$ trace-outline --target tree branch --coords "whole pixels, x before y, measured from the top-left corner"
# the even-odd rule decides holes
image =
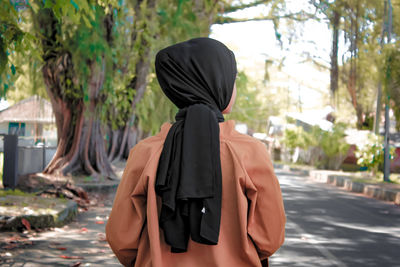
[[[223,8],[222,13],[224,14],[233,12],[244,9],[251,7],[257,6],[261,4],[266,4],[272,1],[270,0],[256,0],[255,2],[247,4],[243,4],[235,6],[228,6]]]
[[[296,13],[287,14],[279,16],[266,16],[250,18],[236,18],[221,16],[222,15],[217,16],[215,21],[214,24],[218,24],[235,23],[239,22],[256,21],[276,20],[279,19],[290,19],[298,21],[305,21],[311,18],[315,18],[315,15],[301,11]]]

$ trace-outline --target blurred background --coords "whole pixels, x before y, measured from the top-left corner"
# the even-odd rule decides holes
[[[169,45],[196,37],[211,37],[224,43],[235,53],[239,72],[237,80],[238,95],[231,114],[224,117],[236,121],[236,130],[254,137],[265,143],[275,167],[284,195],[288,218],[288,242],[270,262],[282,266],[398,266],[400,185],[400,0],[394,0],[168,0],[31,0],[4,0],[0,6],[0,171],[2,175],[0,194],[0,230],[5,231],[0,251],[3,258],[0,263],[12,266],[23,261],[17,257],[27,252],[39,256],[33,265],[45,260],[50,265],[117,264],[101,233],[131,148],[141,140],[157,133],[164,122],[172,122],[178,110],[161,91],[155,75],[154,58],[157,51]],[[76,230],[79,234],[91,232],[87,222],[93,222],[94,231],[72,247],[84,246],[93,239],[106,246],[93,248],[90,257],[62,253],[57,244],[51,243],[53,252],[41,248],[46,244],[31,240],[47,240],[55,228],[65,236]],[[54,210],[54,214],[66,213],[65,220],[36,221],[35,216],[41,208]],[[344,219],[333,226],[317,225],[311,229],[310,217],[298,212],[306,209],[315,211],[316,221]],[[32,204],[32,197],[70,200],[72,204]],[[372,232],[383,236],[358,235],[353,229],[367,229],[375,226],[384,227]],[[340,211],[343,203],[352,199],[359,206]],[[296,247],[304,242],[310,246],[310,251],[299,251]],[[353,226],[338,231],[345,221]],[[336,212],[334,217],[324,218],[328,211]],[[56,228],[70,225],[74,230]],[[382,251],[380,257],[370,251]],[[315,202],[307,202],[307,198],[316,198]],[[77,242],[72,236],[67,242]],[[346,257],[344,251],[354,251]],[[334,243],[335,238],[344,242]]]

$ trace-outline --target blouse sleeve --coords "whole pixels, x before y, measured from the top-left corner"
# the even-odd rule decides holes
[[[254,149],[245,166],[248,177],[246,177],[246,194],[249,200],[248,225],[248,233],[254,242],[261,260],[266,260],[284,243],[285,227],[286,219],[281,191],[279,183],[273,169],[273,166],[265,145],[261,143],[257,143],[258,146]]]
[[[146,157],[145,153],[141,152],[138,144],[132,148],[129,154],[125,168],[113,202],[113,206],[111,211],[105,228],[106,238],[112,250],[122,265],[127,266],[132,266],[136,259],[139,240],[146,216],[145,210],[146,196],[144,182],[141,178],[146,162]],[[134,196],[131,192],[135,192]]]

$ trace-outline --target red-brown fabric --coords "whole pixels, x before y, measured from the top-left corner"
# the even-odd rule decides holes
[[[273,254],[284,242],[285,227],[286,219],[279,182],[274,173],[272,164],[265,145],[256,139],[239,133],[234,129],[235,121],[230,120],[220,123],[220,151],[222,174],[222,197],[221,220],[219,241],[217,245],[204,245],[189,240],[188,251],[184,253],[170,253],[170,247],[163,241],[163,235],[158,224],[158,218],[160,210],[160,198],[155,194],[154,185],[159,158],[165,138],[172,124],[164,122],[158,135],[144,139],[131,149],[121,182],[117,190],[112,209],[106,225],[106,236],[112,250],[124,266],[155,267],[203,267],[221,267],[225,266],[234,267],[261,266],[261,259],[265,259]]]

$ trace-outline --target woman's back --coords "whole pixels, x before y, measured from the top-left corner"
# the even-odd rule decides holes
[[[171,253],[171,247],[165,243],[162,231],[159,226],[159,218],[161,206],[161,200],[155,191],[155,183],[158,163],[165,139],[172,124],[164,123],[159,133],[138,143],[131,151],[114,202],[106,227],[106,234],[108,242],[122,264],[126,266],[141,266],[170,267],[188,266],[192,267],[203,266],[211,267],[216,266],[242,267],[249,266],[261,266],[260,259],[264,259],[274,253],[284,242],[284,226],[286,221],[280,188],[265,146],[259,141],[249,136],[238,133],[234,128],[236,123],[232,120],[219,122],[220,134],[220,154],[222,177],[222,192],[221,215],[219,238],[217,245],[209,245],[193,242],[190,238],[186,253]],[[207,207],[200,212],[207,213]]]

